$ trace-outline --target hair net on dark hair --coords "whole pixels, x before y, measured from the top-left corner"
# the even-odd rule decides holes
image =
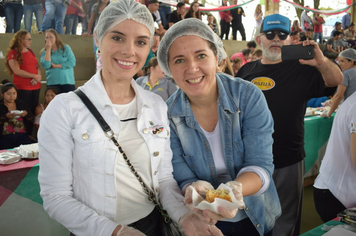
[[[341,57],[351,60],[356,61],[356,50],[351,48],[347,49],[343,51],[339,54],[339,57]]]
[[[226,53],[224,49],[223,44],[221,40],[216,33],[214,33],[208,25],[204,23],[200,20],[195,18],[190,18],[183,20],[176,23],[170,28],[168,30],[163,37],[158,47],[157,56],[159,64],[162,69],[167,76],[172,77],[169,69],[169,65],[168,60],[169,62],[168,53],[170,48],[173,42],[178,38],[182,36],[197,36],[210,42],[214,45],[217,51],[218,63],[227,57]]]

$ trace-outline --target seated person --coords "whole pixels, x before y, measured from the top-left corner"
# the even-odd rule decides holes
[[[351,47],[355,47],[356,45],[356,40],[355,42],[356,37],[355,32],[355,26],[353,22],[351,22],[350,26],[345,31],[345,36],[344,38],[348,43]]]
[[[345,32],[344,34],[344,29],[342,27],[342,23],[340,22],[336,22],[335,25],[335,27],[331,32],[330,36],[332,37],[334,32],[337,31],[339,31],[341,33],[340,36],[340,44],[344,47],[348,47],[348,43],[344,40]]]
[[[178,2],[176,6],[178,8],[172,12],[168,15],[168,26],[170,27],[175,23],[179,22],[180,20],[184,19],[184,18],[186,11],[185,4],[182,2]]]
[[[235,59],[234,57],[233,64],[234,75],[236,75],[238,71],[242,66],[242,59],[238,57],[236,57]]]
[[[159,65],[156,57],[154,57],[149,60],[149,62],[147,66],[145,66],[144,72],[144,76],[138,78],[136,81],[137,84],[146,90],[151,91],[162,97],[163,100],[167,100],[177,89],[177,88],[174,82],[170,79],[166,78],[164,73]]]
[[[338,213],[347,208],[356,207],[356,189],[355,187],[356,171],[356,93],[354,93],[347,99],[346,99],[340,107],[334,118],[330,136],[327,146],[325,155],[320,168],[320,172],[314,183],[314,200],[316,209],[323,222],[329,221],[336,217]]]
[[[300,32],[298,31],[293,31],[291,34],[291,45],[295,45],[300,44]]]
[[[220,72],[228,74],[232,76],[234,76],[233,69],[230,61],[228,57],[228,56],[224,59],[222,59],[218,66],[217,72]],[[226,55],[228,55],[228,53],[225,47],[224,48]]]
[[[202,20],[202,15],[204,15],[200,12],[199,8],[200,6],[199,2],[198,2],[195,1],[190,4],[190,7],[185,15],[185,19],[192,18],[196,18],[200,20]]]
[[[32,125],[33,120],[33,116],[29,109],[24,101],[17,99],[17,90],[16,86],[12,83],[5,79],[2,81],[1,94],[3,98],[0,102],[0,150],[5,149],[11,149],[19,146],[22,144],[31,144],[30,133],[26,133],[29,126]]]
[[[159,8],[159,4],[158,0],[149,0],[149,3],[147,7],[150,12],[155,23],[157,23],[158,27],[159,28],[155,28],[155,34],[160,35],[162,38],[166,31],[163,26],[160,14],[158,10]]]
[[[40,118],[42,114],[47,107],[50,102],[52,101],[55,96],[59,94],[59,92],[57,88],[55,87],[47,87],[47,89],[45,91],[45,101],[43,104],[41,103],[36,107],[35,112],[34,125],[38,131],[40,123]]]
[[[303,35],[300,39],[300,41],[311,40],[312,40],[312,37],[311,37],[313,33],[313,30],[309,28],[310,29],[306,29],[304,36]]]
[[[262,58],[262,51],[261,49],[257,49],[252,53],[251,60],[249,61],[254,61],[258,60]]]
[[[340,37],[341,33],[338,31],[334,31],[333,36],[332,38],[328,39],[328,40],[325,45],[324,50],[324,55],[329,58],[334,60],[335,59],[336,59],[338,55],[343,49],[343,48],[340,43]]]
[[[300,28],[298,20],[294,20],[291,28],[291,32],[298,31],[298,32],[302,32],[303,30]]]
[[[244,49],[240,52],[233,54],[230,59],[232,61],[237,57],[241,58],[242,62],[242,65],[246,64],[249,60],[249,55],[251,51],[251,49],[250,48],[246,48]]]

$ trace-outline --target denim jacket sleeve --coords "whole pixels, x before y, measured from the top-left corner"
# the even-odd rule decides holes
[[[176,181],[173,177],[172,156],[172,151],[170,145],[170,139],[168,139],[166,143],[165,150],[165,154],[163,160],[161,160],[160,169],[158,179],[159,177],[159,185],[161,190],[159,192],[159,197],[163,207],[168,213],[171,218],[177,223],[182,216],[190,211],[184,204],[184,198],[183,194],[181,190],[178,186]],[[167,127],[169,127],[168,119],[167,121]],[[172,135],[172,132],[169,133]]]
[[[180,138],[177,134],[177,128],[175,123],[171,120],[170,119],[171,135],[171,148],[173,153],[174,159],[173,157],[172,163],[176,172],[176,173],[173,172],[180,188],[183,189],[184,186],[188,184],[199,180],[199,179],[192,169],[187,163],[185,158],[187,157],[184,153]]]
[[[271,179],[274,168],[273,161],[272,148],[273,140],[272,135],[274,122],[265,98],[261,90],[252,84],[249,84],[241,89],[241,93],[242,93],[240,106],[241,128],[241,138],[245,164],[244,162],[243,166],[258,166],[264,169]]]

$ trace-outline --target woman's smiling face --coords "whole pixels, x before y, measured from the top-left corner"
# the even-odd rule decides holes
[[[207,41],[197,36],[182,36],[175,40],[172,44],[169,50],[169,68],[173,78],[177,84],[189,97],[202,96],[208,96],[216,92],[217,87],[215,74],[218,64],[218,59],[210,47]]]
[[[104,78],[108,77],[120,79],[127,79],[131,80],[134,75],[143,67],[150,49],[150,33],[147,27],[133,20],[125,20],[116,25],[107,32],[101,41],[100,48],[103,67],[102,68],[102,75]]]

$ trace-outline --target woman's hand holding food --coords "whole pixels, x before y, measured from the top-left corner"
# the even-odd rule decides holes
[[[9,112],[5,114],[7,115],[5,116],[9,119],[13,119],[16,115],[17,117],[17,114]]]
[[[231,188],[236,200],[241,201],[243,203],[244,203],[243,199],[242,190],[242,184],[240,182],[236,181],[230,181],[226,183],[227,186]],[[243,206],[241,207],[239,208],[242,209],[245,207]]]
[[[185,236],[196,236],[201,235],[206,236],[210,235],[215,236],[223,236],[222,232],[214,225],[208,224],[200,219],[199,216],[192,212],[190,212],[180,218],[179,223],[181,231],[183,232]]]
[[[196,190],[198,194],[204,197],[205,197],[207,190],[212,189],[214,189],[214,187],[209,183],[205,181],[200,180],[195,182],[194,182],[189,185],[190,186],[191,186]],[[186,188],[185,195],[185,200],[184,200],[186,204],[192,204],[192,189],[188,188]]]
[[[23,117],[27,116],[28,112],[25,110],[23,110],[22,113],[19,114],[19,116]]]
[[[238,210],[237,208],[231,210],[221,207],[218,208],[219,212],[219,214],[207,209],[203,210],[198,209],[193,207],[192,200],[192,190],[188,187],[185,192],[185,202],[190,209],[203,221],[209,224],[214,225],[219,220],[229,219],[233,218],[236,214]],[[192,186],[198,193],[200,195],[204,198],[206,197],[206,193],[209,189],[214,190],[213,186],[209,183],[205,181],[200,180],[191,184],[190,186]]]

